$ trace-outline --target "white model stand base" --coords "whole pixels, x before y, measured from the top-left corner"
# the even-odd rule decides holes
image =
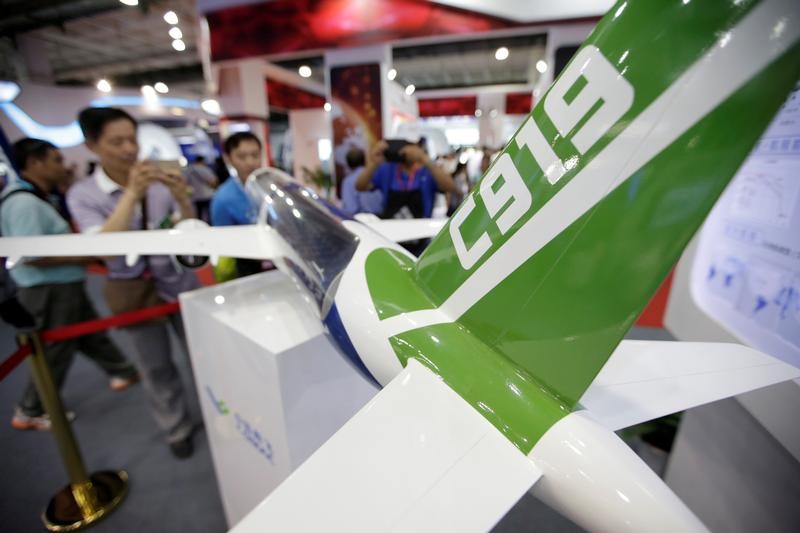
[[[228,525],[232,527],[259,503],[377,393],[377,387],[362,376],[330,342],[312,305],[305,294],[285,275],[273,271],[180,295],[181,306],[201,408]]]

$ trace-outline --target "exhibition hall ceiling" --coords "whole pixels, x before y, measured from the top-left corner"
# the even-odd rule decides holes
[[[405,46],[395,46],[393,50],[393,66],[397,71],[396,79],[402,86],[413,84],[417,90],[430,90],[504,84],[519,84],[534,85],[540,75],[536,70],[536,63],[544,58],[545,35],[539,32],[528,35],[520,35],[487,39],[481,38],[462,39],[453,41]],[[279,66],[296,73],[303,64],[311,68],[311,79],[324,84],[324,60],[320,54],[307,57],[274,62]],[[494,55],[499,47],[506,47],[509,51],[508,57],[500,62]]]
[[[58,2],[50,0],[11,0],[9,7],[16,16],[8,18],[4,12],[0,28],[0,36],[5,41],[4,57],[10,45],[9,38],[14,37],[20,50],[22,41],[26,41],[38,51],[43,49],[51,67],[54,80],[58,83],[94,84],[101,78],[111,79],[118,86],[150,84],[160,81],[186,89],[203,92],[202,71],[196,45],[197,17],[193,0],[140,1],[138,7],[126,7],[117,0],[83,0]],[[169,33],[173,27],[180,29],[180,39],[186,46],[181,52],[173,47],[174,38]],[[16,78],[13,65],[0,65],[0,77]],[[178,16],[178,23],[173,25],[164,20],[164,13],[172,11]]]
[[[476,39],[432,45],[422,45],[402,47],[395,47],[393,53],[393,65],[399,74],[397,78],[402,85],[414,84],[417,90],[502,84],[534,84],[540,74],[536,70],[537,62],[544,58],[545,34],[534,34],[492,39]],[[509,50],[508,57],[501,61],[495,58],[496,51],[503,46]]]
[[[0,23],[0,79],[18,79],[24,48],[45,54],[52,71],[52,79],[59,84],[95,84],[100,79],[109,79],[113,85],[134,87],[161,81],[173,88],[200,94],[204,91],[203,76],[197,44],[198,17],[194,0],[139,0],[138,7],[126,7],[117,0],[2,0],[3,16]],[[537,78],[536,63],[543,58],[545,37],[541,32],[528,34],[521,28],[507,36],[485,39],[462,35],[452,36],[445,43],[439,38],[419,40],[412,45],[396,45],[392,53],[398,82],[404,85],[414,84],[418,90],[451,88],[498,84],[534,84]],[[294,72],[303,64],[310,65],[314,81],[324,83],[322,50],[313,50],[275,63]],[[185,50],[173,49],[174,38],[169,33],[172,28],[179,28]],[[509,57],[502,61],[495,60],[495,52],[501,45],[509,49]],[[179,23],[172,25],[164,20],[164,13],[174,11]]]

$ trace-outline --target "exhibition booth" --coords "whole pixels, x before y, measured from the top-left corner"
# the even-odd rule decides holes
[[[182,293],[164,315],[181,310],[192,379],[226,527],[240,533],[272,530],[391,531],[507,531],[501,520],[532,496],[579,528],[590,530],[791,530],[798,521],[800,460],[800,285],[800,7],[784,0],[710,7],[687,1],[660,6],[631,2],[587,1],[561,6],[498,1],[328,0],[319,2],[197,0],[197,50],[203,70],[202,91],[68,86],[29,80],[0,80],[0,173],[7,185],[18,180],[8,144],[27,136],[52,142],[81,177],[94,156],[86,147],[75,112],[86,107],[121,107],[138,121],[139,160],[189,161],[221,159],[225,138],[246,131],[261,141],[261,169],[236,179],[258,222],[228,227],[187,224],[146,231],[0,238],[0,252],[10,270],[30,257],[125,256],[130,268],[143,256],[167,254],[180,273],[201,263],[203,287]],[[367,152],[384,139],[404,140],[425,155],[406,177],[402,158],[383,162],[408,195],[419,172],[435,167],[465,176],[462,202],[434,183],[432,215],[418,219],[342,213],[342,180],[359,169],[347,160],[354,147]],[[78,494],[70,465],[71,513],[84,513],[82,528],[122,504],[124,492],[98,514],[100,482]],[[211,273],[221,257],[261,261],[261,273],[217,284]],[[35,332],[3,367],[0,380],[26,357],[45,358]],[[71,434],[66,413],[53,416],[61,453]]]

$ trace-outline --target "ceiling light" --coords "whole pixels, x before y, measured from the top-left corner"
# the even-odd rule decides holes
[[[489,114],[491,118],[496,118],[498,115],[498,111],[495,109],[491,109]]]
[[[176,39],[172,41],[172,46],[175,50],[180,51],[184,51],[186,47],[185,43],[180,39]]]
[[[387,79],[391,81],[395,79],[397,75],[397,70],[393,68],[387,72]]]
[[[330,112],[332,108],[332,106],[329,102],[325,102],[324,106],[323,107],[326,112]]]
[[[298,72],[299,75],[304,78],[308,78],[312,76],[312,71],[310,67],[306,65],[303,65],[299,67]]]
[[[476,109],[474,115],[476,116],[474,117],[480,118],[482,115],[482,110],[480,109]]]
[[[121,3],[127,6],[137,6],[138,4],[138,0],[119,0],[120,2]]]
[[[149,85],[143,85],[141,88],[141,92],[145,97],[152,96],[156,96],[156,93],[154,87]]]
[[[501,47],[496,50],[495,54],[495,58],[500,61],[507,59],[509,55],[509,51],[507,47]]]
[[[169,35],[172,39],[182,39],[183,35],[181,29],[175,26],[170,28],[169,33],[168,31]]]
[[[154,84],[154,89],[159,93],[165,94],[168,93],[169,89],[167,85],[162,82],[158,82]]]
[[[112,88],[111,84],[105,79],[101,79],[97,82],[96,86],[98,90],[102,92],[107,93],[111,92]]]
[[[410,96],[411,95],[415,92],[415,87],[413,84],[409,84],[405,89],[405,94]]]
[[[206,113],[217,116],[221,114],[221,109],[218,101],[214,99],[206,99],[201,102],[201,107]]]
[[[536,69],[539,73],[543,73],[546,72],[547,68],[547,63],[543,60],[538,60],[536,64]]]
[[[178,23],[178,18],[177,14],[173,11],[169,11],[164,14],[163,18],[166,23],[173,25],[177,25]]]

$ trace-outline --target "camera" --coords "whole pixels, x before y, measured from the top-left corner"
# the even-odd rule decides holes
[[[402,139],[386,139],[387,147],[383,154],[387,162],[402,163],[406,161],[405,156],[399,152],[402,148],[411,144],[409,141]]]

